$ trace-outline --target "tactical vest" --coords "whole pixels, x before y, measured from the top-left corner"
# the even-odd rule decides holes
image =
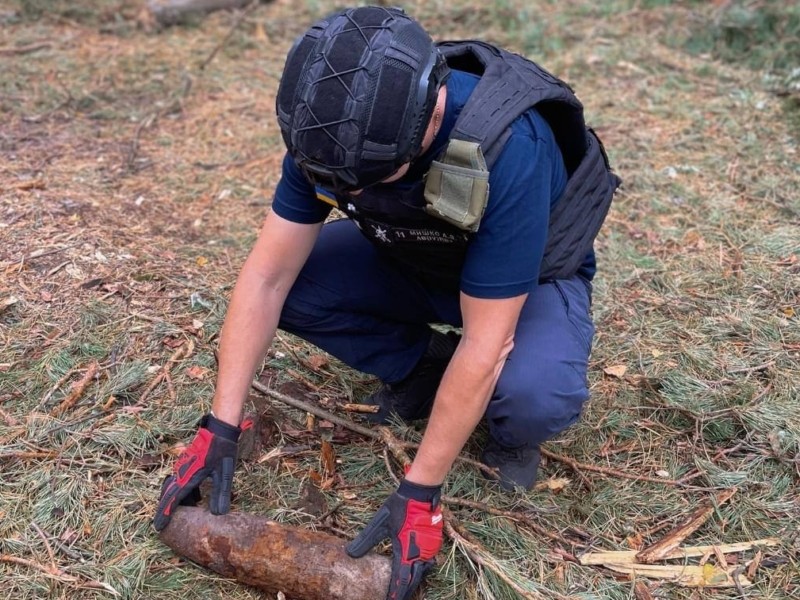
[[[469,240],[480,227],[480,219],[488,201],[490,171],[511,133],[510,123],[534,106],[550,126],[563,157],[568,177],[566,188],[551,210],[547,242],[540,270],[540,280],[568,278],[576,273],[592,249],[593,242],[607,214],[614,192],[622,181],[610,170],[606,154],[598,137],[584,122],[583,107],[569,86],[530,60],[480,41],[455,41],[438,44],[451,68],[479,75],[480,79],[458,117],[444,152],[432,164],[424,180],[410,187],[398,185],[367,187],[358,196],[340,195],[336,197],[318,188],[318,198],[339,207],[386,256],[431,285],[447,288],[457,288]]]

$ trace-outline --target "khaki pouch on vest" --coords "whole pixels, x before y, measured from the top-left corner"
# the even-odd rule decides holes
[[[481,218],[488,202],[489,190],[488,178],[489,174],[482,151],[477,143],[454,139],[449,142],[442,159],[432,163],[427,175],[424,196],[426,204],[425,211],[430,215],[443,220],[463,230],[474,232],[478,230]]]

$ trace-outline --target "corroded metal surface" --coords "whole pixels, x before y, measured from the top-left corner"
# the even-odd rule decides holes
[[[390,560],[375,553],[356,560],[349,557],[344,550],[346,541],[328,534],[283,525],[255,515],[235,513],[219,516],[212,515],[204,509],[193,507],[181,507],[174,515],[170,524],[160,535],[160,539],[177,553],[220,574],[273,593],[282,592],[292,600],[385,600],[391,569]]]

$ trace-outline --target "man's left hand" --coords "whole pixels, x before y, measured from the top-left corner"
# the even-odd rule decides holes
[[[365,528],[346,548],[347,554],[357,559],[365,554],[382,540],[389,538],[392,544],[393,554],[391,579],[386,600],[409,600],[428,572],[435,564],[435,557],[442,545],[442,515],[439,503],[441,486],[421,486],[404,480],[397,491],[390,496]]]

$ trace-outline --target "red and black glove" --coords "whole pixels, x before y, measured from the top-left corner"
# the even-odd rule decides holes
[[[386,600],[409,600],[428,572],[435,564],[435,557],[442,545],[442,513],[439,505],[441,486],[422,486],[403,480],[396,492],[390,496],[365,528],[345,549],[349,556],[360,558],[381,541],[387,538],[391,539],[393,554],[391,579]]]
[[[156,530],[160,531],[168,525],[175,507],[182,504],[195,505],[200,499],[199,486],[208,477],[212,477],[212,491],[209,500],[209,508],[212,514],[224,514],[229,512],[232,483],[236,463],[239,435],[243,429],[228,424],[208,414],[201,419],[198,432],[191,443],[181,454],[174,465],[173,474],[166,478],[162,487],[160,500],[153,523]]]

